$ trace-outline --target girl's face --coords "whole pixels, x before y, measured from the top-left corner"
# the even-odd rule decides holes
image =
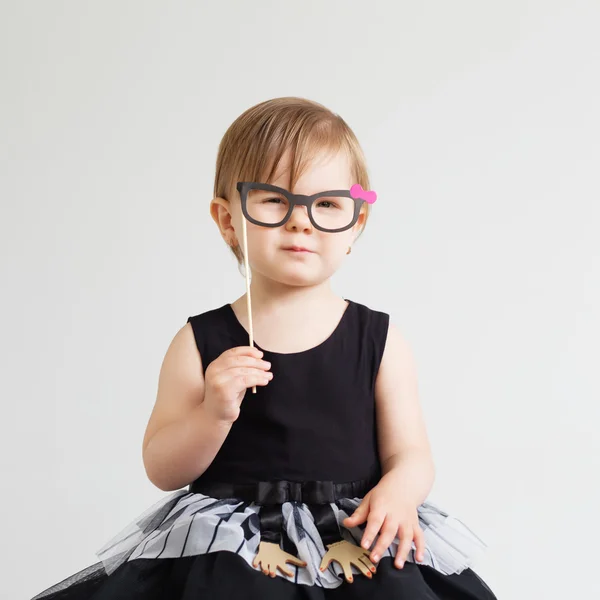
[[[247,221],[248,258],[253,276],[257,275],[289,286],[308,286],[317,285],[329,278],[338,269],[360,229],[365,217],[363,205],[358,221],[351,229],[336,233],[323,232],[315,228],[309,219],[306,207],[296,206],[287,222],[279,227],[262,227]],[[292,193],[310,195],[327,190],[348,189],[355,183],[352,178],[350,162],[344,151],[334,155],[323,153],[316,156],[313,162],[298,181]],[[243,250],[242,212],[239,197],[227,207],[231,214],[231,226],[235,232],[235,237]],[[284,155],[274,180],[268,183],[287,189],[289,178],[289,157]],[[289,250],[293,246],[307,249],[302,251]]]

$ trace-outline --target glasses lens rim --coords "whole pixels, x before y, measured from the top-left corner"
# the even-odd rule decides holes
[[[238,182],[238,188],[241,194],[246,215],[250,220],[256,224],[267,227],[276,227],[281,226],[288,221],[296,204],[294,202],[294,194],[283,188],[271,184],[254,182]],[[357,206],[357,199],[352,197],[349,190],[326,190],[310,196],[303,196],[303,198],[310,198],[311,201],[307,207],[308,214],[312,224],[318,229],[328,232],[338,232],[351,228],[356,220]],[[249,193],[253,190],[271,191],[275,193],[279,193],[284,196],[289,204],[288,209],[283,219],[275,223],[263,221],[251,215],[248,206],[248,199]],[[334,195],[343,198],[347,198],[353,203],[353,208],[349,223],[343,226],[330,228],[321,225],[315,217],[313,207],[316,201],[320,198]]]

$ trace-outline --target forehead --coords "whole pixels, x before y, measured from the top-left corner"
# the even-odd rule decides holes
[[[285,153],[271,182],[274,185],[285,188],[294,193],[310,195],[322,191],[337,189],[349,189],[355,183],[352,179],[352,166],[347,151],[341,150],[337,152],[325,151],[318,152],[308,164],[297,180],[294,189],[290,189],[290,172],[291,162],[289,153]]]

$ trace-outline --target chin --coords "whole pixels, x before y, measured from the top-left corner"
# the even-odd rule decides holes
[[[303,273],[297,272],[293,273],[289,272],[279,272],[272,278],[281,283],[289,286],[302,287],[312,286],[320,284],[324,279],[323,277],[319,277],[315,274]]]
[[[319,285],[330,276],[319,269],[311,268],[302,268],[302,265],[290,266],[280,264],[276,266],[262,265],[258,269],[254,268],[255,272],[260,272],[261,276],[281,284],[292,287],[307,287]]]
[[[307,287],[316,286],[321,284],[332,276],[340,265],[328,261],[324,261],[322,256],[312,257],[312,265],[302,260],[295,261],[293,260],[283,260],[278,256],[263,256],[255,258],[254,264],[251,264],[251,270],[261,276],[281,284],[292,287]]]

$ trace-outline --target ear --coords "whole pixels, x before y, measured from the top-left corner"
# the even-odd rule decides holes
[[[365,210],[361,210],[358,217],[357,221],[353,227],[352,226],[352,231],[354,235],[353,239],[353,243],[364,225],[366,219],[366,215]]]
[[[216,197],[211,200],[210,207],[210,212],[211,216],[217,225],[224,240],[231,245],[231,242],[236,240],[237,236],[233,223],[232,207],[230,201],[221,197]]]

